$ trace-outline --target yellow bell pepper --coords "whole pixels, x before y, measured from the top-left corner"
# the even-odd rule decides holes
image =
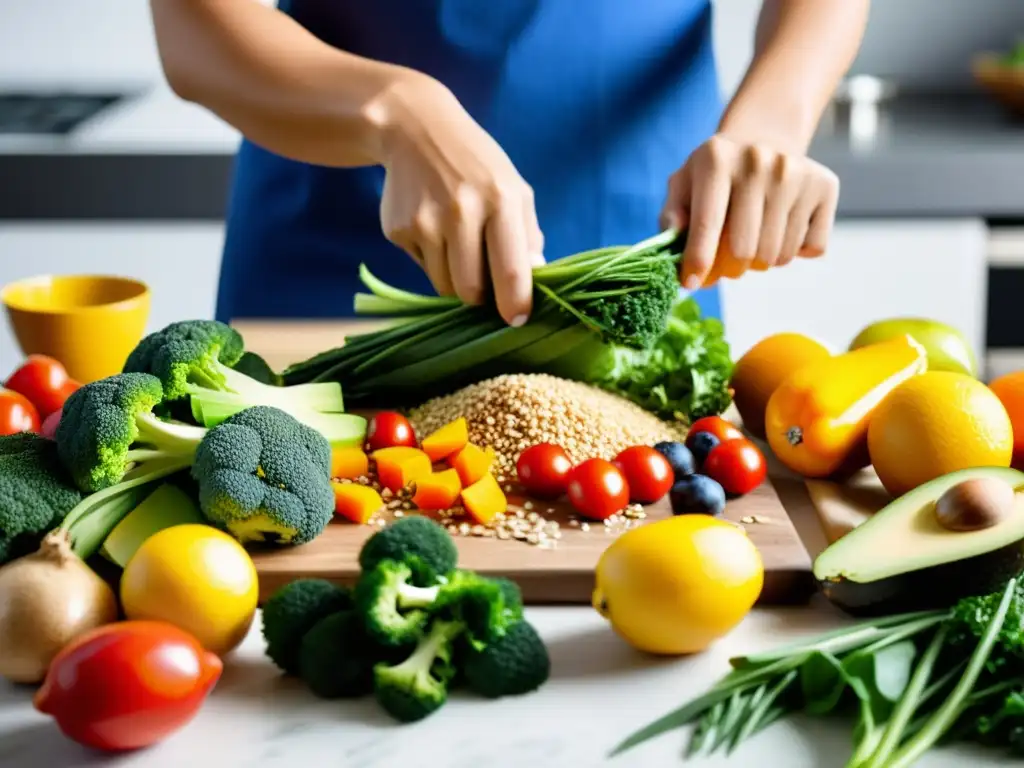
[[[870,418],[883,399],[899,385],[927,369],[927,351],[908,334],[812,363],[793,372],[773,393],[768,402],[765,420],[767,440],[775,455],[785,466],[804,477],[821,478],[867,465],[866,436]]]

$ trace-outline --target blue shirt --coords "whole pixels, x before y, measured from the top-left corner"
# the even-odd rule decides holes
[[[498,142],[534,191],[547,260],[602,246],[630,244],[656,234],[670,174],[716,129],[722,107],[712,45],[712,12],[709,0],[382,0],[351,2],[334,0],[281,0],[278,6],[324,42],[355,54],[411,67],[435,77],[450,88],[473,118]],[[351,316],[359,263],[366,262],[381,278],[409,290],[434,293],[421,268],[382,235],[379,211],[384,172],[378,167],[338,170],[287,160],[244,140],[238,153],[231,192],[217,310],[218,319],[270,317],[315,318]],[[705,289],[695,295],[706,315],[721,316],[717,289]]]

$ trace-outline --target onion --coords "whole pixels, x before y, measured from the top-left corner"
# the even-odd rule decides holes
[[[15,683],[36,684],[44,679],[52,659],[70,641],[95,628],[118,620],[117,598],[110,586],[96,574],[72,550],[68,533],[59,529],[47,535],[36,552],[11,562],[0,569],[0,675]]]

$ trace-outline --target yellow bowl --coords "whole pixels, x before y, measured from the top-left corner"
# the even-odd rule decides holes
[[[130,278],[93,275],[42,275],[12,283],[0,290],[0,297],[23,353],[48,355],[63,363],[71,377],[83,384],[120,373],[127,357],[144,335],[151,307],[151,293],[144,283]]]

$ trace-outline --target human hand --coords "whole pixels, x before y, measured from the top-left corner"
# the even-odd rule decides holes
[[[422,265],[439,295],[455,295],[468,304],[480,304],[486,299],[490,281],[500,315],[513,327],[524,324],[532,309],[532,267],[543,263],[543,238],[537,219],[532,188],[524,181],[500,146],[473,120],[447,88],[426,76],[412,75],[410,80],[391,88],[391,111],[395,115],[383,143],[385,178],[380,214],[384,235]]]
[[[782,153],[763,146],[740,143],[719,133],[697,149],[670,179],[667,199],[661,215],[662,228],[687,229],[687,240],[681,268],[681,282],[688,291],[712,284],[722,277],[737,278],[751,268],[760,271],[789,264],[796,257],[818,257],[825,252],[835,217],[839,188],[836,174],[806,156]]]

